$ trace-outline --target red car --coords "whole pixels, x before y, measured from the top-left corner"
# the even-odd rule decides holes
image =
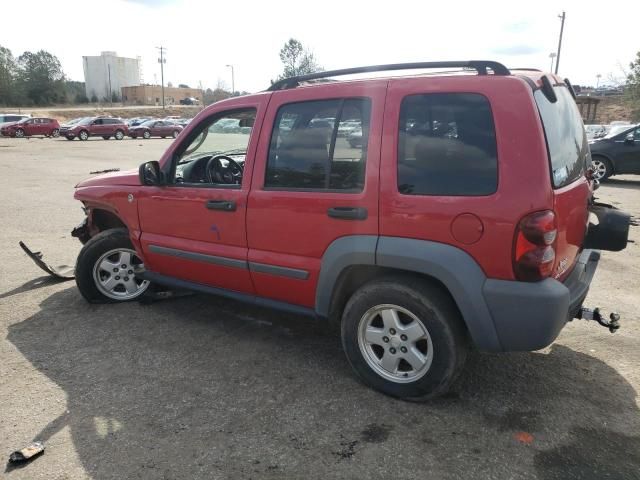
[[[170,137],[176,138],[183,129],[183,127],[167,120],[159,120],[151,119],[137,126],[129,127],[129,136],[133,138],[141,137],[147,139],[154,137],[159,137],[163,138]]]
[[[89,117],[75,124],[67,126],[63,126],[60,130],[60,134],[70,140],[77,138],[84,141],[93,136],[99,136],[106,140],[112,137],[118,140],[122,140],[128,133],[128,128],[122,119],[109,117]]]
[[[144,294],[151,283],[214,294],[328,320],[340,326],[344,350],[352,367],[364,382],[388,395],[421,401],[445,392],[458,375],[470,348],[489,352],[538,350],[553,342],[566,323],[574,318],[595,320],[612,331],[618,328],[618,317],[603,318],[601,311],[582,307],[603,250],[621,251],[627,243],[630,216],[593,200],[594,180],[587,138],[570,83],[554,75],[532,70],[511,71],[498,62],[472,61],[389,65],[317,73],[278,81],[265,92],[220,101],[202,110],[159,160],[143,163],[139,170],[96,176],[78,184],[74,197],[83,202],[88,217],[72,234],[85,243],[76,263],[76,285],[89,303],[130,301]],[[432,75],[321,82],[312,80],[373,71],[433,68],[450,72]],[[347,124],[362,131],[362,140],[354,145],[336,132]],[[235,123],[238,131],[227,132],[220,126]],[[600,221],[589,224],[590,213]]]
[[[57,120],[49,118],[36,117],[34,118],[30,118],[14,123],[5,126],[0,129],[0,133],[4,136],[15,137],[19,138],[33,136],[58,137],[60,132],[60,126]]]

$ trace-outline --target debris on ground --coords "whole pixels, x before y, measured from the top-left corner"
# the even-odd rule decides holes
[[[20,450],[15,451],[10,454],[9,461],[10,464],[17,464],[24,463],[33,459],[44,452],[45,448],[44,444],[41,442],[35,442],[30,445]]]
[[[112,168],[108,169],[95,171],[90,171],[89,174],[102,174],[107,173],[116,172],[120,171],[120,168]]]
[[[67,280],[74,279],[75,275],[74,273],[75,269],[73,266],[63,265],[57,267],[53,267],[46,263],[42,259],[44,255],[40,252],[32,252],[21,240],[19,244],[23,251],[43,270],[49,274],[59,279]]]

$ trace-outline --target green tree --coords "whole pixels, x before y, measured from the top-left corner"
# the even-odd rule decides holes
[[[321,66],[317,64],[314,54],[310,51],[304,48],[301,42],[291,37],[284,45],[280,51],[279,55],[283,65],[283,71],[278,79],[288,78],[289,77],[303,75],[324,70]]]
[[[640,51],[637,52],[635,60],[630,63],[630,69],[627,75],[626,93],[632,107],[633,121],[640,120]]]
[[[22,83],[25,96],[29,102],[35,105],[43,105],[60,102],[64,102],[66,98],[64,84],[64,75],[59,60],[53,55],[43,50],[34,53],[26,52],[18,58],[18,64],[19,70],[18,77],[18,81]]]
[[[4,47],[0,46],[0,105],[11,105],[16,103],[19,99],[19,93],[16,87],[16,82],[17,64],[10,50]]]

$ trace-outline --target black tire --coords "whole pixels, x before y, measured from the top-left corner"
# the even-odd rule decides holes
[[[23,129],[19,128],[18,128],[15,133],[15,137],[17,138],[21,138],[25,137],[25,133]]]
[[[51,132],[51,137],[55,138],[59,137],[60,134],[59,129],[53,129]]]
[[[101,137],[105,140],[109,140],[110,138],[110,136],[106,135]]]
[[[349,362],[355,371],[365,384],[388,395],[411,401],[424,401],[445,393],[458,376],[464,364],[468,349],[466,331],[458,309],[448,293],[437,286],[412,278],[399,276],[376,280],[366,284],[353,294],[344,309],[341,326],[343,347]],[[415,380],[407,383],[397,383],[384,377],[370,366],[358,343],[358,331],[366,313],[377,306],[386,304],[394,305],[407,310],[417,317],[430,335],[433,347],[433,357],[430,365],[424,374]]]
[[[123,140],[125,136],[124,131],[122,130],[116,130],[114,136],[116,140]]]
[[[114,249],[123,248],[134,250],[127,230],[123,228],[106,230],[94,236],[84,245],[79,254],[76,262],[75,275],[76,284],[83,297],[90,303],[120,303],[126,301],[131,301],[140,297],[144,292],[134,298],[123,300],[114,299],[103,294],[98,288],[94,279],[93,271],[97,261],[107,252]]]
[[[145,130],[142,135],[144,139],[149,139],[151,136],[150,132],[146,130]]]
[[[90,136],[88,131],[84,130],[83,130],[79,132],[78,136],[79,140],[84,141],[88,140],[89,136]]]
[[[601,176],[598,178],[597,174],[596,177],[600,182],[605,181],[611,176],[613,175],[613,168],[610,160],[605,157],[598,155],[594,155],[592,158],[592,163],[595,168],[596,166],[596,174],[597,172],[597,166],[601,164],[604,168],[604,173],[601,173]]]
[[[178,130],[175,130],[172,132],[172,136],[174,139],[177,138],[180,132]]]

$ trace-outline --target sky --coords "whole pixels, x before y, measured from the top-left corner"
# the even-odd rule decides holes
[[[279,54],[280,47],[291,37],[300,40],[326,70],[374,64],[422,61],[484,59],[497,60],[510,67],[550,68],[549,52],[556,52],[560,25],[559,15],[564,9],[566,16],[559,74],[580,85],[591,85],[608,83],[613,79],[620,79],[640,48],[640,35],[637,27],[640,16],[640,2],[626,2],[613,8],[598,4],[598,8],[589,8],[589,2],[568,0],[522,2],[457,0],[448,2],[355,0],[289,1],[137,0],[77,1],[29,0],[28,10],[35,13],[25,18],[22,2],[10,2],[4,6],[0,45],[9,48],[16,57],[26,51],[46,50],[58,57],[68,79],[83,81],[82,56],[99,55],[101,51],[116,51],[121,57],[141,57],[144,83],[160,83],[157,46],[167,47],[164,81],[213,88],[220,82],[231,88],[231,69],[225,65],[234,65],[235,90],[253,92],[266,89],[282,70]]]

